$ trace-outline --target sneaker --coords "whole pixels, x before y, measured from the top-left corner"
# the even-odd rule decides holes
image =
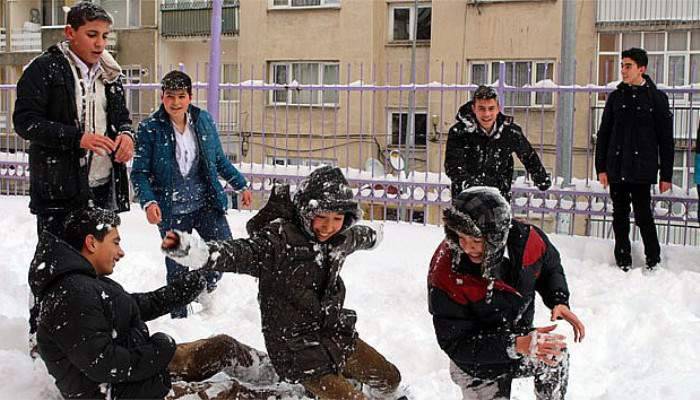
[[[654,271],[658,269],[660,264],[660,257],[656,257],[654,258],[647,258],[646,263],[646,271],[650,272]]]

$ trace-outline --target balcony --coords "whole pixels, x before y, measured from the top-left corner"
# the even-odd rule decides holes
[[[616,0],[597,0],[596,21],[598,25],[619,24],[628,24],[649,25],[663,23],[680,23],[687,24],[700,23],[700,1],[696,0],[628,0],[624,1]]]
[[[0,52],[4,52],[6,51],[7,41],[6,37],[5,28],[0,28]]]
[[[209,36],[211,32],[211,24],[212,0],[195,0],[188,2],[165,0],[161,4],[161,35],[167,38]],[[239,0],[224,0],[222,11],[222,35],[238,35],[240,23],[239,4]]]

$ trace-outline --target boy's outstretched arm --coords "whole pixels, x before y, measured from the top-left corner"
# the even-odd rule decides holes
[[[347,238],[345,244],[347,246],[348,254],[356,250],[370,250],[376,248],[380,244],[383,239],[383,224],[378,224],[373,227],[365,225],[356,225],[347,230]]]
[[[249,239],[241,239],[205,242],[200,238],[183,232],[175,231],[167,232],[161,247],[166,256],[183,265],[193,268],[200,268],[222,272],[232,272],[246,274],[259,278],[262,269],[274,266],[278,257],[284,257],[284,241],[271,229],[266,229]]]

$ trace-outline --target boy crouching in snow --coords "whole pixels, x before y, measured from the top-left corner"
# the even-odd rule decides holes
[[[366,399],[364,393],[353,386],[349,379],[365,384],[387,398],[391,399],[401,380],[399,370],[359,337],[355,329],[356,315],[353,310],[344,309],[345,287],[339,273],[346,257],[356,250],[371,249],[377,246],[382,234],[367,226],[354,225],[359,218],[361,211],[340,169],[326,166],[316,169],[300,185],[292,201],[278,192],[272,195],[266,207],[249,223],[250,238],[224,241],[210,242],[207,249],[187,234],[170,232],[162,242],[165,253],[182,264],[224,272],[235,272],[249,274],[259,279],[259,297],[264,337],[274,368],[282,379],[292,382],[299,382],[318,399]]]
[[[559,254],[544,232],[531,225],[511,220],[510,206],[495,188],[473,187],[463,191],[453,201],[453,206],[444,212],[446,238],[437,249],[432,259],[428,278],[429,306],[439,344],[451,359],[450,372],[453,381],[460,386],[465,399],[509,399],[512,379],[534,375],[537,399],[560,400],[565,396],[568,377],[568,358],[564,336],[551,333],[557,326],[533,328],[535,290],[541,295],[544,302],[551,310],[551,320],[564,319],[573,326],[575,342],[582,340],[585,334],[585,327],[568,307],[569,293]],[[503,255],[507,248],[508,257]]]

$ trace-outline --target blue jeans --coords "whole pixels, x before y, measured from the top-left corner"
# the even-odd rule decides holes
[[[205,206],[194,212],[187,214],[173,216],[169,219],[164,219],[159,226],[159,230],[162,238],[168,230],[176,229],[190,233],[195,229],[200,237],[206,241],[219,240],[227,240],[232,238],[231,232],[223,211],[209,206]],[[182,274],[188,271],[188,268],[166,257],[165,262],[167,273],[166,280],[169,283],[176,279]],[[208,276],[207,290],[210,292],[216,288],[217,283],[221,278],[221,273],[212,271]],[[171,318],[183,318],[187,317],[187,308],[183,306],[173,310],[171,313]]]

